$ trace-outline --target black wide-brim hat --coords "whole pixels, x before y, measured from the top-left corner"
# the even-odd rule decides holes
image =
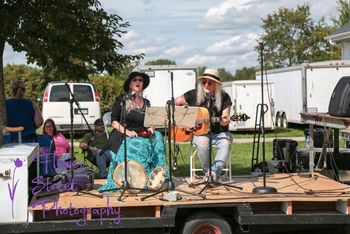
[[[143,90],[147,88],[150,82],[150,79],[148,75],[147,74],[136,71],[132,72],[131,72],[126,80],[125,80],[123,88],[125,92],[128,92],[129,90],[129,86],[132,79],[137,76],[141,76],[143,79]]]

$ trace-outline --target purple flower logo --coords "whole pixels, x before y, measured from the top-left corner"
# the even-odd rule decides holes
[[[18,157],[14,162],[15,164],[16,169],[17,167],[19,167],[17,168],[22,167],[23,163]]]
[[[12,178],[12,187],[10,183],[8,183],[8,185],[9,195],[12,202],[12,218],[14,218],[14,200],[16,188],[19,181],[19,179],[18,178],[15,184],[14,180],[15,182],[15,177],[16,169],[21,167],[23,166],[23,162],[18,157],[14,162],[15,166]]]

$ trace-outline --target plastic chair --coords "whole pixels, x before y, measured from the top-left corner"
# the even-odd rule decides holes
[[[103,116],[102,118],[104,125],[105,130],[107,138],[107,139],[109,138],[109,134],[107,129],[108,128],[106,127],[111,125],[111,112],[106,112]]]
[[[190,182],[193,182],[193,179],[198,176],[196,173],[197,172],[202,172],[202,168],[196,168],[195,165],[195,160],[196,156],[199,160],[197,147],[193,144],[191,144],[190,153]],[[231,152],[231,149],[228,157],[226,162],[225,163],[225,168],[221,169],[226,173],[223,175],[227,176],[227,173],[230,181],[232,177]],[[214,151],[216,148],[213,144],[212,147],[212,158],[215,159],[215,153]]]

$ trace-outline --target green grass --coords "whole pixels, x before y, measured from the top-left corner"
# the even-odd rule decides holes
[[[284,137],[304,137],[304,130],[309,127],[303,125],[299,126],[300,125],[296,126],[293,126],[293,128],[276,128],[275,131],[266,131],[265,133],[265,137],[272,138],[279,137],[277,138]],[[233,132],[235,138],[252,138],[254,134],[253,132]]]
[[[251,167],[252,147],[252,143],[242,143],[238,144],[234,143],[232,146],[231,155],[232,171],[233,175],[243,175],[250,174]],[[180,144],[180,152],[178,158],[178,169],[174,173],[175,176],[189,176],[190,174],[189,172],[190,144]],[[272,159],[272,142],[266,142],[265,146],[266,150],[265,152],[266,160]],[[260,150],[259,161],[262,161],[262,150]],[[196,162],[196,167],[200,167],[199,161],[197,157]],[[304,142],[298,142],[299,146],[303,147]],[[168,161],[168,153],[166,156]]]

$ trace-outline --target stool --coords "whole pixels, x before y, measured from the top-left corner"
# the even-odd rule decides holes
[[[195,165],[195,157],[198,157],[198,151],[196,146],[192,144],[191,143],[190,154],[190,180],[191,184],[193,182],[193,178],[197,176],[196,172],[198,171],[202,171],[202,168],[196,168]],[[226,177],[228,173],[229,179],[230,181],[232,177],[231,154],[231,150],[230,149],[229,155],[226,162],[225,163],[225,168],[222,169],[223,172],[224,170]],[[216,147],[213,144],[212,147],[212,157],[215,157],[215,152],[213,152]],[[212,161],[213,163],[213,160]]]

